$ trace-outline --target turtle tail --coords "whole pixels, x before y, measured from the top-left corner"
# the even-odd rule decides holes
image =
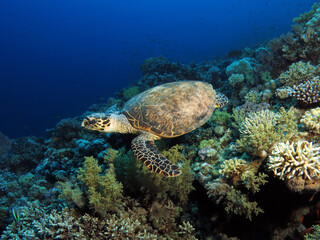
[[[131,147],[134,154],[137,159],[143,162],[145,166],[147,166],[149,170],[153,171],[167,177],[174,177],[180,175],[182,172],[179,167],[171,163],[162,155],[154,144],[154,141],[149,139],[148,137],[143,135],[139,135],[139,136],[134,139],[133,139]]]

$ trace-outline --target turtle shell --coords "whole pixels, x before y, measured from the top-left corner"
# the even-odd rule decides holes
[[[175,137],[185,134],[203,125],[211,116],[216,106],[220,106],[218,103],[218,95],[209,83],[197,81],[181,81],[160,85],[147,90],[130,99],[124,106],[122,112],[127,118],[132,126],[137,129],[148,131],[159,136],[168,138]]]

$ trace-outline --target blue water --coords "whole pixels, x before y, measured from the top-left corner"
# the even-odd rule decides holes
[[[118,0],[114,1],[104,0],[87,1],[81,0],[36,0],[30,1],[0,0],[0,107],[1,111],[0,131],[12,138],[30,135],[45,136],[45,129],[52,128],[62,119],[82,114],[91,105],[105,100],[116,92],[138,80],[140,76],[139,68],[144,59],[155,56],[167,56],[170,60],[187,63],[193,60],[197,62],[213,59],[230,51],[252,46],[259,42],[277,37],[290,30],[292,19],[302,13],[310,10],[314,0],[275,0],[271,1],[241,0],[218,1],[208,0],[135,0]]]

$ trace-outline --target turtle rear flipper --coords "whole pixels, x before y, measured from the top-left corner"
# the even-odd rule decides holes
[[[136,158],[144,163],[144,165],[148,167],[148,169],[167,177],[174,177],[179,175],[182,173],[179,167],[171,163],[159,152],[157,148],[154,144],[153,140],[150,140],[147,136],[141,135],[139,135],[139,136],[134,139],[133,139],[131,147],[134,154]]]

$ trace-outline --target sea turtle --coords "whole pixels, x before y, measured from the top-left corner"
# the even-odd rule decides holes
[[[211,116],[215,108],[224,106],[227,102],[227,97],[220,93],[217,93],[209,83],[198,81],[180,81],[160,85],[147,90],[139,94],[127,101],[121,111],[109,111],[102,113],[94,113],[86,117],[82,122],[82,126],[88,129],[103,132],[108,132],[128,133],[139,134],[133,140],[131,144],[132,150],[136,158],[143,162],[149,169],[164,176],[171,177],[180,175],[181,171],[179,167],[169,162],[158,150],[153,141],[163,138],[170,138],[177,137],[192,131],[205,123]]]

